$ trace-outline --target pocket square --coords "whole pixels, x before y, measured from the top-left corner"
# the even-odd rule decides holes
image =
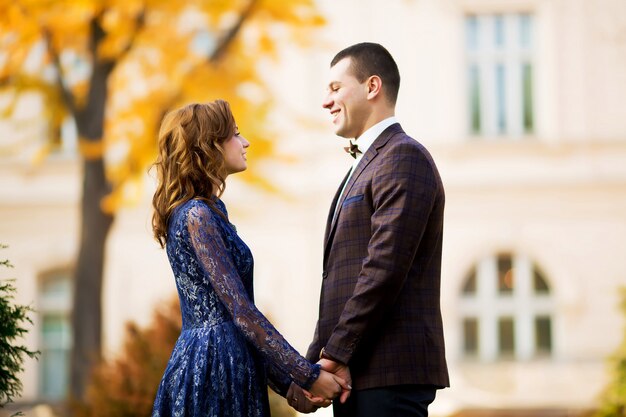
[[[356,202],[363,200],[364,196],[363,194],[358,194],[360,195],[356,195],[348,197],[345,199],[342,205],[343,206]]]

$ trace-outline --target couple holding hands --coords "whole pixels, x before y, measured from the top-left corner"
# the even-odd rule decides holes
[[[247,141],[240,133],[227,102],[219,100],[210,103],[189,105],[165,115],[159,134],[159,153],[156,164],[158,183],[154,198],[153,230],[157,241],[165,248],[175,277],[184,325],[157,391],[152,417],[187,416],[217,416],[270,417],[267,384],[299,411],[305,414],[332,404],[335,417],[426,416],[438,389],[449,386],[440,309],[440,281],[444,202],[444,189],[434,161],[426,149],[403,131],[394,116],[401,75],[393,58],[383,46],[373,43],[358,43],[339,52],[331,62],[327,95],[322,106],[330,111],[337,136],[355,140],[346,149],[355,159],[331,203],[324,240],[323,270],[318,323],[306,357],[300,355],[255,306],[253,290],[253,258],[249,247],[240,239],[220,198],[228,175],[246,170]]]

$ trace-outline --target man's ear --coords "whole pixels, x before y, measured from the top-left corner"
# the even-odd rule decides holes
[[[377,75],[372,75],[366,80],[367,92],[367,99],[372,99],[381,94],[382,88],[382,79]]]

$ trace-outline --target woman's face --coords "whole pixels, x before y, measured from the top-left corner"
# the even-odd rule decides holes
[[[239,132],[238,128],[236,128],[234,135],[225,141],[223,146],[224,150],[225,165],[228,175],[244,171],[247,167],[247,160],[246,156],[247,150],[250,144]]]

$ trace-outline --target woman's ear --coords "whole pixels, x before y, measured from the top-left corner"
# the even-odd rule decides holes
[[[371,99],[375,97],[381,93],[382,87],[382,80],[378,75],[373,75],[368,78],[366,82],[367,90],[367,99]]]

